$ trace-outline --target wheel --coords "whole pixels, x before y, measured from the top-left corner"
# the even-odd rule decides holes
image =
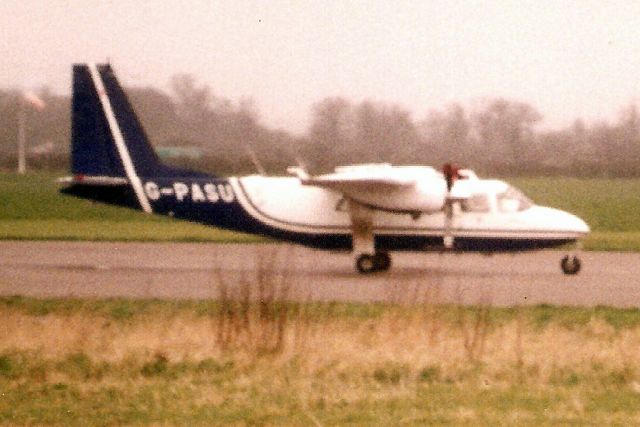
[[[561,263],[561,267],[564,274],[571,275],[575,275],[580,271],[581,267],[581,263],[578,257],[574,255],[567,255],[562,258]]]
[[[356,263],[356,267],[359,272],[364,274],[369,273],[376,271],[377,264],[374,256],[367,254],[362,254],[357,258]]]
[[[381,271],[388,271],[391,266],[391,258],[389,254],[385,252],[379,252],[374,255],[374,257],[375,269]]]

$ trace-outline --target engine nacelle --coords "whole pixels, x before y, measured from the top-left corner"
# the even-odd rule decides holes
[[[349,194],[350,192],[346,190],[345,194],[357,202],[382,210],[413,213],[433,213],[442,210],[445,204],[447,193],[446,183],[442,176],[433,175],[421,177],[415,184],[402,188],[389,191],[382,191],[378,189],[370,191],[360,191]]]

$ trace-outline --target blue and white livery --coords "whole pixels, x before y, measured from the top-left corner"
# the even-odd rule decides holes
[[[577,242],[589,232],[587,224],[576,216],[559,210],[535,205],[520,192],[503,181],[479,179],[472,171],[448,168],[446,174],[425,166],[392,166],[388,164],[370,164],[339,167],[331,174],[312,176],[301,168],[290,168],[288,177],[269,177],[258,175],[238,177],[223,177],[167,166],[160,162],[110,65],[78,64],[73,67],[72,134],[72,176],[61,181],[68,185],[60,191],[66,194],[224,228],[263,235],[320,249],[353,251],[357,270],[363,273],[390,269],[389,251],[408,250],[412,251],[435,250],[497,252],[541,249]],[[580,270],[580,260],[574,255],[566,255],[561,263],[564,273],[575,274]]]

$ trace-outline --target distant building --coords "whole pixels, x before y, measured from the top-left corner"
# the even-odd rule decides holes
[[[160,158],[166,159],[177,158],[200,159],[202,156],[202,151],[200,147],[192,146],[160,146],[156,148],[158,154]]]

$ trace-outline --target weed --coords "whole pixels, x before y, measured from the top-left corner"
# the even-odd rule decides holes
[[[207,358],[202,360],[197,363],[195,368],[197,373],[215,374],[220,373],[231,372],[234,368],[235,365],[233,361],[228,361],[221,363],[218,361],[211,358]]]
[[[609,324],[617,330],[627,329],[636,327],[640,325],[640,309],[638,308],[617,309],[599,306],[595,308],[594,315],[601,317]]]
[[[458,324],[462,333],[463,343],[467,358],[469,361],[473,362],[481,360],[484,352],[487,335],[490,322],[489,313],[489,308],[485,305],[466,309],[461,305],[459,309]]]
[[[555,385],[559,385],[571,387],[579,384],[581,380],[580,374],[573,369],[569,367],[564,368],[560,368],[556,367],[553,371],[549,379],[550,383]]]
[[[382,384],[393,385],[398,385],[401,380],[405,379],[408,375],[409,368],[405,365],[389,362],[388,362],[381,366],[375,368],[372,374],[372,378],[377,382]]]
[[[234,288],[228,285],[228,280],[219,269],[216,273],[218,280],[220,310],[215,316],[217,344],[224,350],[230,350],[236,348],[244,348],[259,356],[283,352],[285,343],[292,330],[290,322],[291,316],[297,306],[287,301],[290,285],[289,276],[286,269],[278,268],[277,252],[273,251],[266,254],[258,248],[255,259],[257,265],[255,280],[251,282],[242,277]]]
[[[635,376],[633,369],[627,368],[623,368],[621,369],[614,369],[602,375],[602,380],[601,380],[604,385],[610,385],[618,387],[624,386],[632,382]]]
[[[63,362],[58,365],[58,369],[66,371],[83,379],[89,378],[91,371],[92,363],[89,357],[85,354],[81,352],[77,353],[73,353],[68,355]]]
[[[146,363],[142,367],[140,372],[143,376],[148,377],[160,375],[166,373],[168,369],[168,360],[166,356],[162,353],[158,353],[154,356],[154,360]]]
[[[525,326],[524,321],[525,323],[523,312],[521,307],[518,307],[517,309],[514,345],[516,363],[518,367],[522,367],[524,363],[523,335]]]
[[[121,302],[111,307],[110,312],[110,316],[115,320],[126,320],[131,319],[134,315],[136,311],[131,304],[125,302]]]
[[[5,377],[10,377],[12,374],[14,369],[14,365],[12,359],[7,355],[4,355],[0,356],[0,376]]]
[[[440,367],[435,365],[426,366],[419,371],[418,378],[418,382],[423,382],[432,383],[440,380],[442,375]]]

